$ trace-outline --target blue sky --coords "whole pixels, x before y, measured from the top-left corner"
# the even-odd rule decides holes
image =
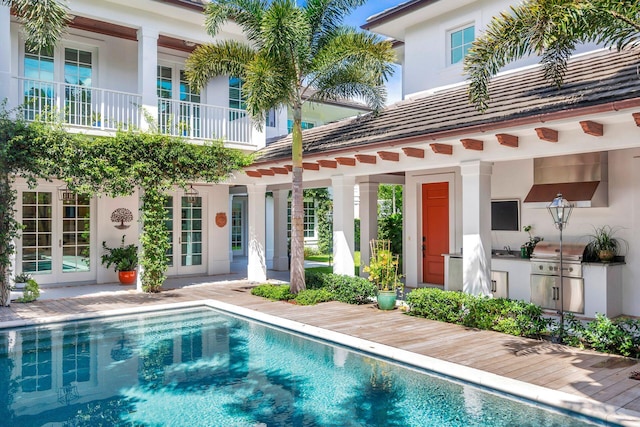
[[[365,23],[367,18],[378,13],[402,3],[407,0],[369,0],[366,4],[358,8],[346,19],[345,23],[350,26],[359,27]],[[402,86],[401,81],[402,79],[400,67],[396,66],[395,68],[395,72],[387,83],[388,97],[387,103],[390,104],[398,101],[402,99]]]

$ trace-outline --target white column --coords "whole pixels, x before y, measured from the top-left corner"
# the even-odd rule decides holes
[[[492,163],[478,161],[469,161],[461,164],[462,188],[463,261],[463,291],[475,295],[490,295],[491,247],[491,185]]]
[[[208,192],[208,218],[207,222],[208,236],[208,246],[207,250],[208,266],[207,270],[209,275],[222,274],[228,274],[230,271],[230,253],[228,249],[232,246],[230,242],[231,214],[229,200],[229,187],[226,185],[213,185]],[[226,223],[221,226],[217,224],[223,224],[222,218],[226,218]]]
[[[141,129],[148,129],[150,124],[145,119],[146,115],[152,118],[157,123],[158,110],[157,101],[157,71],[158,59],[157,50],[158,30],[153,28],[143,27],[138,30],[138,91],[142,96],[143,117],[141,121]]]
[[[333,191],[333,257],[334,261],[333,272],[337,274],[342,274],[352,276],[354,275],[354,195],[355,177],[335,176],[331,178]]]
[[[0,5],[0,40],[3,40],[0,43],[0,102],[10,98],[11,76],[11,47],[13,44],[11,40],[10,21],[10,9],[8,6]],[[13,100],[9,100],[9,106],[14,105]]]
[[[363,272],[364,267],[368,265],[370,260],[370,248],[369,244],[370,240],[377,238],[377,209],[378,191],[379,183],[359,183],[360,207],[359,205],[360,227],[360,255],[361,259],[360,270],[361,277],[368,277],[368,273]]]
[[[248,197],[248,269],[247,276],[249,281],[254,282],[266,281],[266,254],[265,221],[266,205],[265,201],[266,185],[247,185]]]
[[[289,269],[288,250],[287,227],[287,216],[288,196],[289,190],[278,190],[273,192],[274,220],[274,246],[273,269],[279,271],[286,271]]]

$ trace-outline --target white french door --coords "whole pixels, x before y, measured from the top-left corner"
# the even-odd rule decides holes
[[[173,276],[177,275],[198,274],[206,274],[206,230],[204,205],[203,197],[169,196],[165,205],[167,216],[165,225],[169,233],[169,239],[171,246],[167,253],[169,266],[167,274]]]
[[[35,189],[20,189],[18,195],[19,207],[17,217],[24,227],[17,242],[16,271],[31,274],[40,284],[91,281],[96,280],[95,255],[92,250],[93,244],[93,200],[87,196],[73,195],[65,200],[58,200],[57,188],[39,187]]]

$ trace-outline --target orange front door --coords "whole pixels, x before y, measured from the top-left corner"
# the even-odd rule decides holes
[[[449,253],[449,185],[446,181],[441,183],[423,184],[422,189],[422,247],[423,269],[423,283],[444,285],[444,258],[442,254]]]

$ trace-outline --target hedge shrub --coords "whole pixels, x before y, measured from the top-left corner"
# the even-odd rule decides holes
[[[521,301],[515,301],[504,299],[496,299],[450,291],[445,291],[435,288],[419,288],[408,294],[406,301],[409,306],[408,314],[433,320],[443,321],[480,329],[493,330],[518,336],[538,337],[548,329],[549,321],[543,317],[541,308],[535,305]]]
[[[313,305],[324,302],[331,301],[335,298],[329,290],[325,288],[319,289],[307,289],[302,291],[298,293],[294,300],[297,304],[302,305]]]
[[[290,300],[295,298],[295,295],[290,292],[290,288],[288,284],[282,285],[263,284],[253,288],[250,294],[270,299],[271,300]]]
[[[327,287],[334,296],[335,300],[345,303],[359,305],[371,303],[373,298],[377,295],[377,287],[367,279],[360,277],[331,274],[324,278],[328,282]]]

